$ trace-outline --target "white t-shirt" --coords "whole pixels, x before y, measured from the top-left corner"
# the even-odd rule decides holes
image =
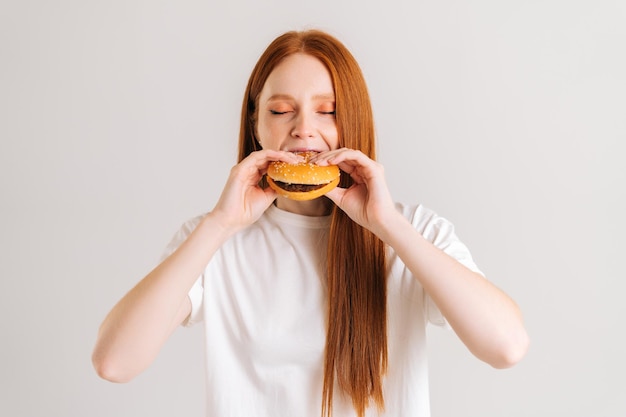
[[[206,341],[207,415],[225,417],[319,417],[321,412],[327,306],[326,302],[325,261],[330,217],[307,217],[283,211],[272,205],[257,222],[229,239],[216,253],[189,293],[192,304],[192,313],[185,324],[203,323]],[[389,250],[388,304],[388,370],[384,380],[385,413],[380,415],[374,405],[368,409],[366,416],[403,416],[426,417],[430,416],[425,331],[427,321],[441,326],[447,324],[440,312],[396,254]],[[452,224],[422,206],[396,206],[425,238],[472,270],[479,272],[466,246],[456,237]],[[335,386],[333,417],[355,417],[351,401]],[[166,254],[170,253],[183,242],[200,221],[200,216],[185,223],[169,245]]]

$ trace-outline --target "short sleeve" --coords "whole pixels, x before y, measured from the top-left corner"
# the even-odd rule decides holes
[[[474,261],[468,247],[457,237],[453,224],[444,218],[439,216],[433,211],[421,205],[415,206],[409,206],[399,205],[399,209],[411,222],[414,227],[421,233],[424,238],[469,269],[484,276]],[[426,316],[429,322],[435,325],[447,327],[449,326],[445,318],[429,295],[424,292],[424,303]]]
[[[188,296],[191,302],[191,313],[182,323],[183,326],[188,327],[203,320],[202,314],[203,292],[203,281],[204,277],[201,275],[195,282],[188,294]],[[199,223],[203,216],[198,216],[184,223],[175,234],[165,249],[161,258],[161,262],[164,260],[177,250],[177,249],[188,237]]]

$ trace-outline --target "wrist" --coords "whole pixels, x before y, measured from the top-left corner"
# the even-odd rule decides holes
[[[398,238],[401,238],[406,235],[407,231],[411,231],[415,229],[413,227],[410,223],[401,213],[394,209],[390,214],[384,217],[382,221],[379,222],[376,228],[372,230],[382,241],[393,247]]]
[[[203,229],[210,231],[211,234],[223,241],[227,239],[242,228],[238,227],[231,217],[231,216],[218,210],[214,210],[207,213],[202,219],[199,226]]]

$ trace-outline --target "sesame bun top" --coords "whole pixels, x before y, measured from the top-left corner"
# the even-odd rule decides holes
[[[313,163],[308,162],[310,158],[317,154],[314,152],[302,152],[297,154],[305,157],[305,161],[297,164],[291,164],[280,161],[271,162],[268,167],[267,175],[274,180],[290,184],[295,184],[316,185],[329,183],[338,178],[340,174],[338,167],[334,165],[326,166],[319,166]]]

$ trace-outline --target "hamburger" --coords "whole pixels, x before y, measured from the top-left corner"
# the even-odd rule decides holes
[[[308,161],[318,153],[316,152],[308,151],[295,153],[304,157],[306,161],[296,164],[292,164],[280,161],[274,161],[269,164],[267,174],[267,179],[268,185],[280,195],[290,199],[302,201],[315,199],[325,194],[336,187],[339,183],[340,176],[340,172],[338,167],[334,165],[326,166],[319,166]]]

